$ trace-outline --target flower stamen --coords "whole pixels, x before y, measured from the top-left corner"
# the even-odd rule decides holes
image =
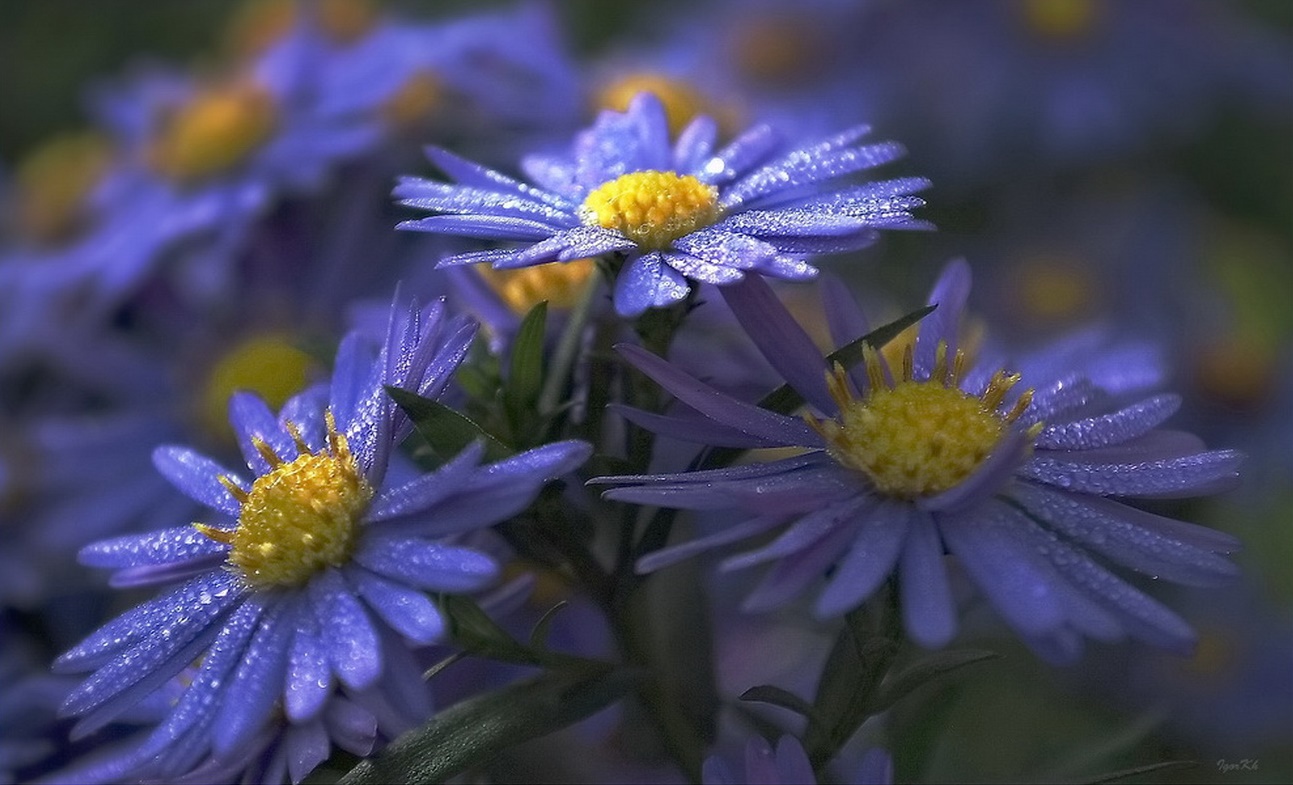
[[[584,223],[618,230],[645,251],[666,250],[677,239],[716,222],[722,213],[718,205],[718,189],[690,175],[680,175],[671,171],[648,170],[628,173],[603,184],[588,194],[582,206],[581,215]]]

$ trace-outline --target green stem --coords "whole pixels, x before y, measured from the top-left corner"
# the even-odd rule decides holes
[[[602,281],[600,264],[589,277],[577,302],[571,310],[554,352],[552,366],[546,374],[536,407],[540,413],[546,415],[556,409],[566,388],[569,377],[577,356],[584,328],[587,322]]]

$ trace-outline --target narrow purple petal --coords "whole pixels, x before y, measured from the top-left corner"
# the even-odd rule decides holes
[[[616,311],[621,317],[635,317],[652,307],[665,307],[684,300],[691,288],[682,275],[667,264],[663,255],[657,251],[630,259],[620,272],[615,282],[613,299]]]
[[[747,449],[781,446],[781,442],[751,435],[731,427],[696,414],[660,415],[620,404],[609,404],[608,410],[645,429],[666,437],[717,447],[730,447]]]
[[[619,232],[598,226],[580,226],[563,230],[524,249],[511,254],[506,260],[497,261],[494,266],[500,269],[510,269],[546,263],[569,261],[589,257],[598,257],[617,252],[626,252],[635,248],[637,244]]]
[[[1174,395],[1158,395],[1132,405],[1115,412],[1046,427],[1039,435],[1035,443],[1038,448],[1056,450],[1086,450],[1119,444],[1144,435],[1167,419],[1180,407],[1181,397]]]
[[[355,561],[378,574],[414,587],[435,591],[454,592],[470,592],[485,588],[495,581],[499,574],[499,567],[493,558],[475,550],[422,540],[421,539],[370,538],[355,555]]]
[[[378,679],[382,671],[382,652],[377,635],[366,612],[336,569],[326,569],[314,577],[309,584],[309,597],[320,626],[321,639],[333,670],[341,682],[352,689],[365,689]]]
[[[176,446],[162,446],[153,451],[153,463],[157,470],[178,489],[190,498],[234,517],[239,515],[240,505],[218,478],[223,476],[242,485],[240,478],[218,463],[190,449]]]
[[[735,399],[703,383],[640,347],[628,344],[621,344],[614,347],[626,360],[660,385],[680,401],[719,422],[751,435],[785,446],[820,446],[822,439],[801,420],[776,413]],[[824,371],[820,380],[824,390]]]
[[[437,215],[424,218],[408,220],[398,223],[396,229],[428,232],[494,240],[535,241],[549,236],[565,227],[528,219],[488,215]]]
[[[285,680],[284,709],[289,720],[295,723],[306,722],[317,717],[327,704],[334,687],[334,680],[326,649],[321,639],[318,620],[303,607],[301,613],[296,614],[295,627]]]
[[[673,169],[680,173],[693,173],[702,166],[710,157],[718,134],[718,123],[710,117],[701,115],[694,118],[679,134],[674,148],[673,161]]]
[[[770,286],[758,276],[751,276],[738,285],[725,287],[721,290],[725,300],[740,324],[755,343],[760,352],[787,382],[821,413],[832,414],[838,409],[826,388],[826,366],[821,354],[812,340],[777,299]]]
[[[1068,490],[1100,495],[1167,498],[1205,495],[1230,489],[1238,483],[1238,468],[1243,459],[1241,454],[1232,450],[1215,450],[1173,458],[1139,460],[1133,455],[1126,456],[1127,460],[1114,463],[1097,462],[1100,457],[1082,452],[1051,453],[1039,451],[1020,471],[1024,476]],[[1150,436],[1160,435],[1167,432],[1155,431]]]
[[[860,496],[853,496],[830,504],[803,516],[770,543],[758,549],[728,558],[721,563],[720,570],[725,572],[739,570],[784,557],[803,550],[819,541],[836,528],[847,525],[865,505],[867,500]]]
[[[179,563],[214,555],[223,555],[231,546],[214,541],[191,526],[185,526],[139,535],[130,535],[97,542],[82,549],[78,555],[78,560],[84,565],[101,568],[118,568]]]
[[[912,512],[906,504],[897,501],[884,500],[864,511],[855,523],[852,546],[840,561],[834,574],[816,602],[814,612],[820,618],[834,617],[853,609],[873,593],[892,571],[907,533]]]
[[[365,518],[366,523],[372,524],[425,510],[456,492],[478,467],[484,452],[484,445],[478,442],[470,445],[434,472],[422,475],[403,485],[382,490],[373,501]]]
[[[223,701],[217,713],[213,731],[213,752],[218,757],[224,757],[251,743],[274,715],[274,708],[284,692],[285,675],[294,627],[289,617],[299,612],[309,613],[310,609],[306,601],[293,597],[268,608],[251,640],[233,677],[226,689],[229,698]]]
[[[325,724],[322,720],[318,719],[304,724],[289,726],[284,733],[284,743],[289,776],[293,783],[298,783],[328,758],[331,752],[331,745]]]
[[[805,592],[811,585],[821,580],[831,566],[848,547],[853,537],[853,526],[841,525],[807,548],[784,558],[775,563],[741,604],[741,610],[748,612],[763,612],[779,607]]]
[[[780,137],[772,127],[762,124],[746,130],[711,158],[697,175],[704,183],[717,184],[728,182],[741,175],[750,167],[756,165],[774,151],[781,143]]]
[[[997,611],[1021,634],[1027,636],[1048,636],[1064,624],[1063,604],[1054,586],[1060,580],[1052,568],[1036,550],[1026,532],[1025,525],[1031,525],[1018,513],[997,502],[993,502],[955,516],[937,516],[940,532],[944,541]]]
[[[793,783],[816,783],[816,777],[806,752],[798,740],[794,736],[786,735],[779,739],[776,749],[776,761],[780,785],[789,785]]]
[[[664,548],[642,557],[636,564],[636,571],[640,574],[650,573],[676,564],[702,552],[740,541],[773,528],[788,521],[785,515],[758,516],[728,527],[716,533]]]
[[[761,263],[777,255],[777,249],[768,243],[742,234],[724,231],[715,227],[711,227],[690,234],[676,240],[673,247],[680,251],[719,266],[740,270],[753,269]]]
[[[937,305],[935,311],[924,318],[920,325],[914,352],[914,365],[918,378],[927,378],[935,366],[937,347],[940,342],[946,342],[948,359],[954,357],[959,344],[959,334],[962,317],[971,287],[971,274],[969,266],[964,259],[956,259],[946,265],[937,280],[928,299],[928,304]]]
[[[425,151],[431,162],[456,181],[465,185],[481,188],[509,191],[525,197],[554,207],[572,209],[576,206],[558,195],[527,185],[495,171],[466,160],[447,150],[437,147],[427,147]]]
[[[355,588],[371,609],[392,628],[409,641],[425,645],[441,640],[445,631],[445,623],[435,605],[424,595],[362,569],[355,569],[348,572],[348,576]]]
[[[909,520],[909,530],[899,561],[900,595],[905,629],[915,642],[928,648],[938,648],[947,644],[955,634],[957,625],[955,608],[944,562],[944,548],[936,526],[928,513],[914,513]]]
[[[269,472],[271,468],[252,443],[254,439],[263,440],[282,461],[290,461],[298,456],[294,441],[281,427],[275,415],[261,397],[249,392],[237,392],[230,398],[230,420],[234,428],[240,450],[247,464],[258,476]]]

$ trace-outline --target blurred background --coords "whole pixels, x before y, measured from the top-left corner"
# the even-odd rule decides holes
[[[1156,340],[1166,349],[1184,405],[1175,426],[1199,433],[1211,447],[1237,447],[1251,455],[1242,489],[1211,500],[1159,504],[1160,511],[1233,533],[1245,541],[1243,585],[1225,589],[1154,589],[1201,631],[1200,651],[1185,661],[1138,646],[1094,646],[1080,665],[1054,670],[987,628],[975,643],[1007,654],[944,691],[904,705],[892,722],[899,781],[1041,781],[1165,760],[1196,761],[1192,768],[1141,775],[1127,782],[1293,782],[1293,256],[1293,3],[1281,0],[1231,2],[1056,0],[718,2],[574,0],[550,4],[590,96],[609,75],[631,67],[691,83],[705,108],[734,123],[763,117],[809,133],[863,120],[909,148],[901,173],[931,178],[926,217],[939,231],[889,237],[859,258],[828,262],[827,267],[855,281],[871,308],[895,315],[921,298],[945,260],[966,255],[976,271],[975,301],[984,318],[1009,339],[1027,346],[1092,320]],[[270,5],[204,0],[3,0],[0,14],[0,180],[16,179],[43,141],[94,122],[89,109],[96,87],[150,60],[199,71],[211,67],[237,46],[249,18]],[[381,11],[416,19],[445,19],[508,3],[374,2]]]

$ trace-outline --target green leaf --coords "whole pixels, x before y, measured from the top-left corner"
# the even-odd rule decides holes
[[[514,434],[518,438],[525,432],[527,423],[537,419],[535,407],[543,382],[544,345],[546,330],[547,302],[543,301],[534,306],[522,320],[511,346],[509,373],[502,390],[502,401]]]
[[[869,702],[868,711],[872,714],[879,713],[888,709],[899,700],[921,686],[941,676],[969,665],[997,658],[1001,656],[994,652],[979,650],[954,650],[935,653],[921,659],[885,680],[881,685],[877,693]]]
[[[822,725],[821,720],[813,706],[802,698],[788,691],[773,685],[759,685],[748,689],[738,697],[741,701],[764,703],[786,709],[805,717],[811,725]]]
[[[536,654],[520,644],[490,618],[481,608],[468,598],[458,595],[441,595],[438,601],[448,621],[452,639],[471,653],[490,658],[523,664],[539,664],[539,658]]]
[[[897,612],[892,598],[893,588],[888,584],[865,605],[845,615],[845,623],[822,671],[813,705],[820,722],[807,728],[805,746],[815,770],[820,770],[871,714],[871,704],[899,649]]]
[[[1115,782],[1131,777],[1154,772],[1194,768],[1200,765],[1195,761],[1182,760],[1178,761],[1169,761],[1135,767],[1108,773],[1089,780],[1081,781],[1087,785],[1097,785]]]
[[[551,625],[556,616],[570,604],[566,600],[561,600],[546,611],[536,624],[531,633],[529,640],[529,645],[532,649],[541,650],[546,649],[547,638],[551,631]]]
[[[438,402],[392,386],[387,386],[386,390],[400,407],[408,414],[419,434],[423,436],[441,461],[449,460],[475,441],[484,441],[486,459],[492,461],[499,460],[513,454],[512,450],[464,415]]]
[[[937,305],[928,305],[880,327],[828,354],[825,359],[828,368],[837,362],[847,369],[856,365],[862,361],[864,344],[879,349],[894,339],[904,330],[915,324],[935,310]],[[788,414],[803,404],[803,398],[790,385],[783,385],[760,400],[758,406],[784,414]]]
[[[489,762],[502,751],[517,744],[546,735],[588,717],[622,697],[637,676],[627,671],[592,668],[576,672],[551,673],[460,702],[440,712],[424,725],[396,739],[378,755],[360,763],[339,781],[345,785],[382,785],[386,783],[440,783],[472,767]]]

